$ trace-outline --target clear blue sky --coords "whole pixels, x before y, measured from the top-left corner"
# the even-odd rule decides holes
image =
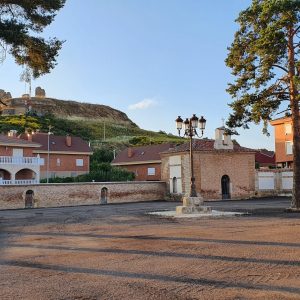
[[[142,128],[156,131],[162,130],[176,134],[174,119],[179,115],[189,117],[194,113],[205,116],[207,120],[206,137],[213,138],[215,128],[222,125],[222,118],[226,119],[230,111],[227,104],[232,100],[225,90],[228,82],[232,80],[229,69],[223,64],[227,54],[227,48],[231,43],[237,27],[234,21],[240,11],[250,4],[251,0],[217,0],[213,1],[195,0],[83,0],[67,0],[65,7],[59,12],[54,22],[45,32],[44,36],[55,36],[66,41],[58,59],[58,65],[51,73],[33,81],[33,91],[36,86],[44,87],[48,97],[76,100],[83,102],[104,104],[123,111],[137,124]],[[9,56],[0,67],[1,88],[11,92],[13,96],[19,96],[25,92],[24,84],[18,80],[22,68],[14,64]],[[269,127],[271,138],[261,134],[261,126],[252,125],[250,130],[239,130],[240,136],[235,137],[243,146],[274,149],[273,127]]]

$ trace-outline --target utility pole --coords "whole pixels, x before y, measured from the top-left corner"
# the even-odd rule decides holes
[[[48,140],[47,155],[47,172],[46,170],[47,183],[49,183],[49,179],[50,163],[50,139],[51,129],[53,128],[50,124],[48,127]]]
[[[106,126],[104,121],[104,124],[103,137],[104,142],[106,138]]]

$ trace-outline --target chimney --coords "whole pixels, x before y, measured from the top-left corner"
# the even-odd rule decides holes
[[[27,133],[27,140],[31,142],[32,142],[32,134],[31,133]]]
[[[224,145],[228,146],[229,147],[231,148],[229,149],[233,149],[233,143],[231,139],[231,135],[229,134],[224,134]]]
[[[221,128],[216,128],[215,133],[215,137],[214,148],[216,149],[231,150],[233,149],[233,145],[230,134],[226,134],[225,131],[225,127],[219,127]]]
[[[11,130],[8,132],[8,136],[11,137],[17,137],[17,130]]]
[[[66,138],[66,145],[69,147],[71,147],[72,143],[72,139],[70,135],[67,135]]]
[[[133,155],[133,149],[132,148],[128,148],[128,158],[131,158]]]

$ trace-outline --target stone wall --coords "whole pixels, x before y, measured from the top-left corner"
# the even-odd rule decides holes
[[[200,162],[195,161],[195,174],[200,174],[197,184],[201,184],[201,193],[205,199],[222,199],[222,191],[221,180],[224,175],[227,175],[230,179],[230,195],[231,199],[239,199],[252,197],[254,195],[255,187],[255,157],[253,153],[241,152],[223,152],[219,153],[206,153],[199,157]]]
[[[237,199],[253,197],[255,193],[255,157],[254,153],[244,152],[224,151],[202,151],[200,152],[194,151],[194,172],[196,188],[197,193],[207,200],[218,200],[222,199],[222,188],[221,181],[223,176],[227,175],[230,180],[230,199]],[[180,156],[181,158],[181,175],[179,183],[183,186],[177,190],[181,190],[183,195],[190,190],[190,169],[189,152],[184,152],[182,153],[165,153],[161,155],[162,159],[162,180],[167,182],[167,189],[172,195],[172,186],[171,181],[173,176],[169,166],[171,157]]]
[[[17,185],[0,187],[0,209],[11,209],[24,208],[26,194],[29,190],[33,191],[34,207],[54,207],[65,206],[88,205],[100,204],[101,198],[101,190],[106,187],[107,191],[107,203],[120,203],[145,201],[162,200],[165,198],[166,188],[166,184],[163,182],[118,182],[114,183],[110,182],[106,182],[98,183],[85,183],[53,184],[43,184],[23,186]]]

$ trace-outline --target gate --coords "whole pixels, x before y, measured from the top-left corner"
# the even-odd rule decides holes
[[[25,208],[33,208],[34,206],[34,192],[31,190],[27,190],[25,194]]]
[[[104,186],[101,190],[100,204],[107,204],[108,193],[108,189],[105,187]]]
[[[228,175],[224,175],[223,177],[222,175],[221,181],[222,195],[222,199],[230,199],[230,179]]]

